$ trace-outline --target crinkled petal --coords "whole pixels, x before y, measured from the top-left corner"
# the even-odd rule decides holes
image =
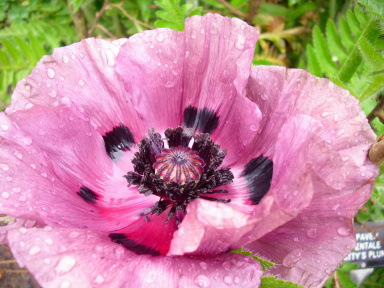
[[[26,266],[35,276],[39,283],[45,287],[137,287],[162,287],[167,288],[186,287],[221,287],[226,286],[250,288],[259,287],[262,271],[259,263],[248,257],[230,253],[209,257],[155,257],[148,255],[137,255],[114,243],[99,234],[82,229],[46,228],[15,229],[8,231],[8,238],[11,249],[15,257],[21,266]]]
[[[250,140],[255,137],[261,118],[260,111],[254,103],[243,97],[252,62],[254,45],[259,35],[258,30],[237,19],[224,17],[217,14],[209,14],[204,17],[192,17],[186,20],[185,32],[180,32],[167,29],[158,29],[134,35],[123,45],[116,62],[116,69],[125,83],[126,89],[132,102],[137,110],[146,127],[154,127],[161,131],[167,128],[186,124],[186,118],[190,119],[188,127],[196,128],[202,132],[213,133],[213,139],[225,149],[230,151],[225,160],[225,165],[232,163]],[[191,112],[196,109],[195,115]]]
[[[144,197],[138,193],[136,189],[129,189],[123,173],[106,154],[104,143],[101,136],[88,121],[78,112],[64,107],[52,108],[48,110],[40,106],[36,106],[27,111],[18,111],[10,115],[10,119],[1,113],[1,122],[8,127],[7,131],[2,131],[1,136],[7,139],[10,145],[2,144],[4,164],[2,176],[4,188],[0,200],[4,208],[3,213],[17,217],[37,217],[28,214],[39,214],[48,223],[62,226],[83,227],[111,231],[119,229],[141,217],[142,211],[154,205],[155,201],[154,197]],[[94,199],[89,199],[89,193],[93,193],[98,196]],[[87,195],[79,195],[84,191],[88,191]],[[92,202],[97,199],[97,203]]]
[[[91,38],[62,48],[56,48],[52,56],[44,56],[34,69],[31,75],[19,82],[13,94],[12,102],[6,111],[10,114],[15,111],[28,109],[35,105],[50,107],[55,107],[59,105],[72,106],[83,113],[102,135],[121,123],[128,127],[133,133],[137,142],[147,129],[142,124],[124,88],[124,83],[115,72],[116,56],[126,39],[112,42]]]

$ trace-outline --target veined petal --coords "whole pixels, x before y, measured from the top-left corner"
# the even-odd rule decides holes
[[[26,110],[35,105],[43,106],[49,108],[61,105],[72,107],[83,113],[85,118],[89,118],[90,122],[95,128],[102,135],[121,123],[128,127],[133,133],[137,141],[145,133],[146,127],[142,123],[124,88],[124,82],[120,79],[115,71],[116,57],[121,47],[125,43],[126,39],[110,42],[99,39],[90,38],[63,48],[56,48],[52,56],[44,56],[34,69],[31,75],[19,82],[14,92],[12,103],[5,111],[10,114],[18,110]]]
[[[8,240],[12,251],[21,266],[26,266],[35,276],[38,281],[46,287],[90,287],[162,287],[166,288],[189,287],[220,287],[230,284],[234,287],[254,288],[259,286],[262,273],[260,264],[249,257],[230,253],[223,254],[211,257],[154,257],[150,255],[137,255],[125,249],[120,245],[112,243],[102,235],[82,229],[70,229],[46,227],[45,228],[15,229],[8,231]]]

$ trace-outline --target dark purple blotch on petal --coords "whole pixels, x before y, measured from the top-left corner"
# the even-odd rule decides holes
[[[148,254],[152,255],[153,256],[159,256],[160,252],[151,248],[137,243],[133,240],[126,237],[124,234],[120,233],[111,233],[109,236],[112,240],[114,242],[122,245],[128,249],[129,250],[139,255]]]
[[[245,177],[246,181],[247,181],[250,195],[249,198],[252,202],[253,205],[257,205],[268,191],[270,189],[273,172],[273,164],[272,160],[268,159],[269,158],[262,156],[258,157],[250,160],[243,171],[241,176]]]
[[[82,186],[77,193],[82,199],[88,203],[93,204],[95,204],[99,197],[99,195],[95,193],[95,192],[88,188],[84,186]]]
[[[214,110],[211,110],[206,107],[202,109],[198,109],[195,107],[189,106],[184,110],[183,121],[183,126],[189,128],[193,128],[203,133],[207,133],[212,134],[218,126],[219,121],[219,117]]]
[[[114,127],[112,131],[106,133],[103,137],[107,154],[108,154],[111,159],[115,159],[116,157],[115,153],[119,152],[120,151],[125,151],[130,150],[130,146],[132,146],[135,142],[134,143],[134,138],[129,128],[120,123],[119,126]]]

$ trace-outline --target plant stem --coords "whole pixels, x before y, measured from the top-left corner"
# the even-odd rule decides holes
[[[78,35],[81,39],[86,38],[88,37],[88,33],[86,23],[83,12],[82,12],[81,8],[76,12],[74,12],[73,7],[74,6],[70,4],[70,0],[68,0],[68,5],[73,22],[76,28],[76,30]]]
[[[247,17],[247,14],[244,13],[238,10],[232,6],[227,2],[224,0],[216,0],[220,3],[226,8],[230,11],[235,15],[240,17],[244,19]]]
[[[104,13],[108,8],[108,0],[105,0],[102,7],[100,11],[96,12],[96,16],[91,28],[89,29],[88,34],[91,36],[97,26],[100,20],[100,19]]]
[[[249,25],[253,25],[253,20],[256,15],[260,5],[260,0],[251,0],[249,3],[249,10],[247,15],[245,19],[245,20]]]

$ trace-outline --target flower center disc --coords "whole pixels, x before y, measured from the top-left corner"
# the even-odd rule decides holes
[[[168,149],[163,149],[160,154],[155,157],[156,161],[153,165],[157,175],[159,175],[164,181],[169,182],[173,182],[184,183],[190,180],[199,180],[203,170],[204,161],[199,156],[198,152],[194,151],[187,147],[177,146],[179,147],[172,147]]]

